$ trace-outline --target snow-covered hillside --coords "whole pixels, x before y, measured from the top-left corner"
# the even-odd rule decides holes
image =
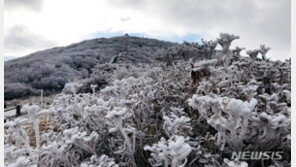
[[[49,109],[43,109],[36,105],[27,105],[22,108],[28,112],[28,116],[5,123],[5,164],[10,167],[17,166],[59,166],[63,167],[78,166],[84,167],[89,166],[109,167],[128,166],[137,167],[154,166],[177,167],[186,166],[193,167],[206,166],[210,167],[225,166],[241,167],[276,166],[283,167],[290,164],[291,134],[291,60],[282,61],[272,61],[268,59],[268,48],[263,45],[258,49],[248,51],[249,57],[241,57],[240,52],[243,48],[237,47],[231,50],[230,43],[240,37],[222,33],[216,41],[205,41],[201,44],[193,43],[185,43],[162,50],[157,51],[150,63],[115,63],[111,62],[94,66],[88,78],[67,83],[62,92],[56,96]],[[281,159],[237,160],[231,159],[233,151],[279,151],[283,153]],[[221,46],[222,50],[215,49],[217,45]],[[87,82],[94,79],[101,82]],[[92,92],[86,93],[88,89]]]
[[[64,47],[60,47],[37,52],[21,58],[12,60],[5,62],[5,100],[9,100],[23,97],[38,94],[40,89],[44,89],[46,93],[59,92],[61,91],[66,83],[75,79],[84,79],[89,77],[92,73],[94,67],[99,64],[112,63],[125,63],[129,64],[146,63],[151,63],[153,56],[158,49],[163,49],[175,45],[174,43],[166,42],[153,39],[133,37],[129,36],[120,36],[122,37],[102,38],[84,41]]]

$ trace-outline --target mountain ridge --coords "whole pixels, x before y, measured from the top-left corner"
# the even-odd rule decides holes
[[[5,100],[8,100],[36,94],[38,89],[42,89],[56,91],[60,91],[67,82],[75,78],[79,78],[83,79],[89,77],[91,73],[91,69],[97,65],[107,63],[116,60],[112,63],[130,63],[134,64],[141,63],[151,63],[153,56],[157,50],[167,48],[176,45],[176,43],[167,42],[154,39],[129,36],[117,36],[119,37],[105,38],[97,38],[83,41],[60,47],[56,47],[32,53],[23,57],[11,60],[5,62]]]

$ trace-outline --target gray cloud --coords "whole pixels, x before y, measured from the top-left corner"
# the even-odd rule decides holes
[[[12,10],[16,10],[20,8],[26,8],[36,11],[40,11],[42,9],[43,1],[41,0],[4,0],[5,9]]]
[[[238,44],[248,47],[258,47],[262,42],[272,47],[270,54],[274,58],[288,58],[290,55],[290,44],[291,28],[290,18],[291,20],[290,0],[224,0],[211,1],[207,0],[158,0],[157,2],[148,0],[143,0],[139,1],[135,0],[108,0],[107,2],[114,6],[121,8],[130,8],[134,10],[137,10],[150,17],[153,17],[160,20],[168,25],[172,28],[177,27],[184,29],[190,33],[197,33],[207,37],[212,37],[217,36],[219,32],[225,32],[232,33],[242,36]]]
[[[123,17],[125,18],[120,18],[120,21],[125,22],[130,20],[130,17]]]
[[[29,31],[26,27],[18,25],[19,26],[15,26],[8,30],[4,37],[4,47],[6,51],[12,51],[10,52],[34,49],[39,49],[51,47],[55,45],[55,43],[46,39],[43,37],[33,33]]]

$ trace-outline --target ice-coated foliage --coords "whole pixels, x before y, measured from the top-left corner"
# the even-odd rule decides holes
[[[263,61],[264,60],[266,60],[266,53],[272,48],[266,47],[264,46],[266,45],[260,45],[259,53],[261,53]]]
[[[8,144],[10,146],[12,145],[13,141],[16,142],[16,145],[20,145],[17,143],[21,142],[24,143],[27,149],[27,151],[30,151],[29,140],[29,138],[26,132],[23,128],[22,125],[25,121],[24,119],[17,118],[16,120],[12,122],[13,121],[7,122],[3,125],[8,128],[7,133],[6,137],[5,135],[5,140]],[[15,148],[14,145],[13,148]],[[14,156],[13,154],[12,156]]]
[[[227,165],[229,167],[248,167],[248,164],[246,162],[237,160],[232,161],[226,158],[225,157],[224,161]]]
[[[94,155],[92,156],[91,156],[90,160],[86,162],[81,163],[81,167],[119,167],[114,161],[114,159],[107,157],[109,156],[103,155],[102,155],[99,157],[95,155]]]
[[[173,46],[167,49],[162,49],[157,51],[154,57],[156,60],[164,62],[168,65],[172,65],[172,63],[178,60],[186,60],[193,59],[194,61],[197,60],[205,58],[211,58],[212,56],[215,52],[215,50],[217,43],[212,41],[206,41],[202,40],[202,44],[185,42],[184,43],[179,45]]]
[[[67,83],[63,92],[57,95],[48,109],[43,110],[37,105],[26,105],[21,109],[29,115],[5,123],[5,166],[41,166],[58,167],[87,166],[116,167],[121,166],[134,167],[151,166],[178,167],[183,166],[194,167],[202,166],[213,167],[220,166],[247,167],[274,166],[283,167],[290,164],[291,134],[291,60],[281,61],[273,61],[265,57],[269,48],[264,46],[249,53],[251,57],[246,57],[240,53],[244,48],[238,47],[230,48],[231,41],[240,38],[234,35],[222,33],[216,41],[204,41],[200,44],[186,42],[157,52],[150,64],[131,64],[121,63],[126,59],[133,60],[127,52],[123,51],[112,57],[107,63],[91,65],[83,64],[83,68],[92,68],[88,78],[75,80]],[[231,159],[231,152],[236,151],[283,151],[283,158],[279,160],[257,160],[259,161]],[[264,60],[256,58],[259,53],[264,56]],[[217,44],[222,45],[222,50],[215,49]],[[125,40],[120,38],[121,43]]]
[[[169,116],[163,116],[164,124],[163,123],[163,128],[167,135],[167,136],[180,135],[186,136],[191,133],[192,128],[190,125],[190,118],[183,116],[179,117],[173,113]]]
[[[257,54],[258,56],[259,52],[262,56],[262,60],[267,60],[266,55],[266,53],[272,48],[268,47],[265,47],[265,45],[260,45],[260,48],[259,49],[251,50],[247,50],[246,53],[254,60],[258,59],[257,58]]]
[[[33,167],[33,165],[30,165],[28,158],[27,160],[26,157],[20,157],[18,158],[17,158],[16,162],[7,166],[8,167],[25,167],[23,166],[31,167],[29,166]]]
[[[237,151],[241,150],[244,142],[244,139],[248,136],[247,132],[250,116],[251,118],[251,113],[254,109],[257,103],[257,99],[251,99],[250,102],[244,102],[240,100],[232,98],[213,96],[214,97],[208,96],[200,96],[194,95],[189,101],[189,105],[195,109],[197,109],[202,116],[206,119],[208,124],[215,128],[218,132],[218,136],[222,136],[222,137],[233,149]]]
[[[79,89],[82,85],[82,84],[75,82],[70,82],[66,84],[63,90],[65,93],[73,93],[71,94],[76,95]]]
[[[187,158],[186,158],[190,153],[192,149],[190,145],[185,142],[185,138],[182,136],[173,136],[168,140],[163,139],[165,138],[161,138],[159,142],[156,144],[151,145],[153,146],[146,146],[145,145],[144,150],[148,150],[152,152],[151,154],[152,158],[152,159],[149,160],[153,167],[154,166],[159,166],[163,165],[167,167],[170,165],[172,167],[183,167],[185,166],[187,162]]]
[[[93,84],[91,85],[90,86],[92,90],[92,93],[95,94],[96,93],[96,89],[98,86]]]
[[[217,38],[216,42],[221,45],[222,49],[222,52],[225,53],[229,52],[229,48],[233,40],[241,38],[238,36],[226,33],[220,33],[219,36],[219,38]]]
[[[259,53],[259,50],[255,49],[256,50],[247,50],[246,52],[250,57],[252,60],[256,60]]]

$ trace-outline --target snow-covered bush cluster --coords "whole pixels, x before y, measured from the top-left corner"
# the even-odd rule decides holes
[[[28,113],[28,118],[24,117],[5,123],[5,166],[98,166],[103,167],[132,166],[163,166],[167,167],[196,166],[239,166],[244,167],[289,165],[290,161],[291,135],[290,123],[291,107],[291,61],[272,61],[266,58],[266,52],[270,49],[263,45],[254,53],[248,52],[250,57],[241,56],[241,52],[244,48],[237,47],[232,50],[231,42],[240,37],[222,33],[216,41],[204,42],[202,44],[186,43],[156,52],[154,64],[146,65],[107,64],[96,66],[91,77],[101,81],[106,85],[102,88],[94,83],[90,84],[91,93],[80,93],[79,89],[84,85],[80,82],[67,83],[62,93],[56,96],[50,108],[42,111],[38,106],[25,106],[24,108]],[[284,152],[283,158],[279,160],[273,160],[259,161],[231,159],[231,152],[236,151],[263,151],[270,151],[275,150]],[[46,129],[40,130],[40,121],[56,122],[54,124],[48,123]],[[33,124],[34,132],[32,137],[27,128],[28,124]],[[258,53],[262,54],[262,59],[257,58]],[[217,44],[221,46],[222,50],[216,49]]]
[[[217,45],[217,42],[210,41],[206,41],[202,40],[202,44],[196,43],[183,42],[183,44],[173,46],[167,49],[161,49],[157,51],[154,57],[157,60],[161,61],[166,62],[167,65],[171,65],[174,61],[181,60],[186,60],[193,59],[194,61],[200,59],[207,58],[211,58],[211,56],[215,53],[215,49]]]

